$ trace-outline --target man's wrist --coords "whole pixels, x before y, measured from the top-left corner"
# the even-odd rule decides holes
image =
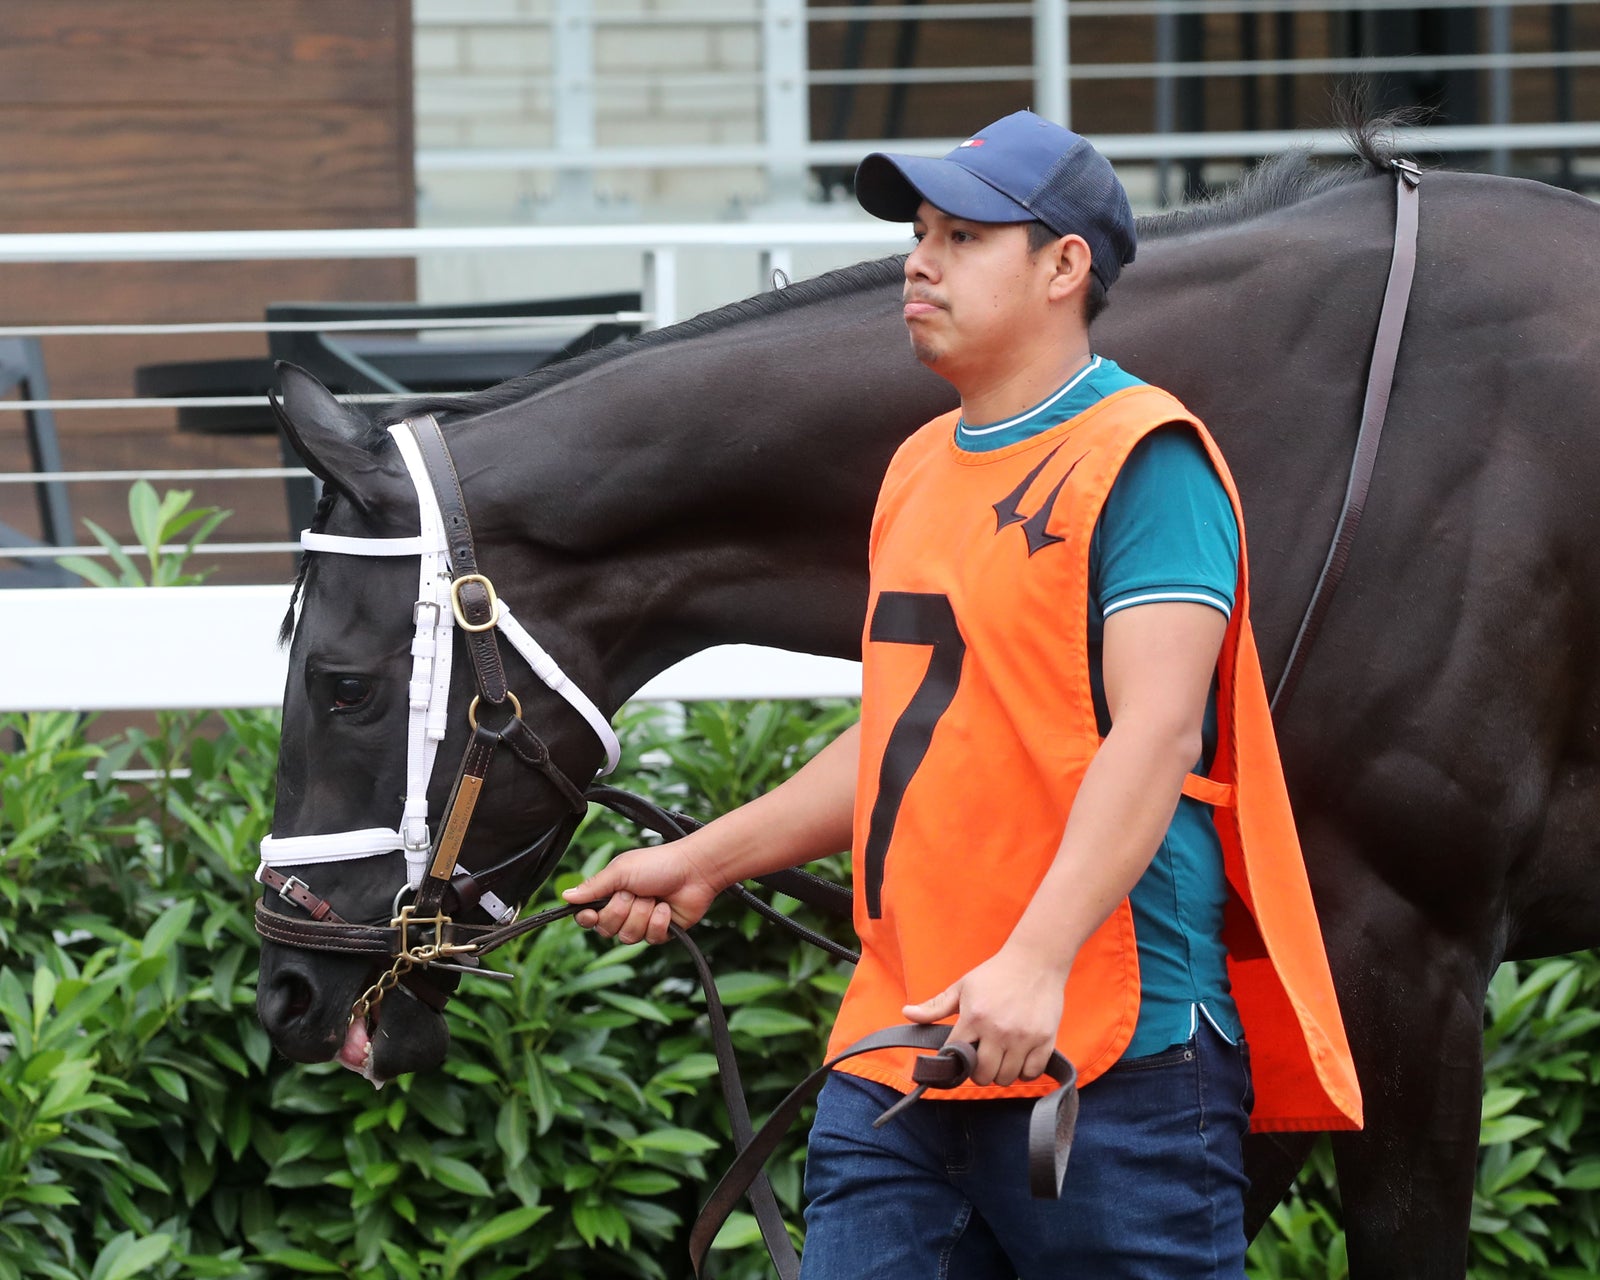
[[[1016,927],[1001,949],[1046,979],[1056,981],[1064,988],[1078,949],[1076,945],[1066,946],[1059,930],[1054,931],[1052,936],[1045,936],[1043,929],[1032,927],[1026,916]]]

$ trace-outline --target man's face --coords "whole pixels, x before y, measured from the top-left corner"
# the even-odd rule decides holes
[[[904,318],[917,359],[959,386],[966,371],[1001,367],[1020,341],[1036,335],[1049,312],[1048,284],[1055,271],[1052,253],[1029,254],[1027,223],[984,223],[953,217],[924,201],[919,208],[913,229],[918,243],[905,262]]]

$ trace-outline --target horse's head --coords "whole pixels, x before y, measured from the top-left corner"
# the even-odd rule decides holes
[[[339,1060],[378,1080],[438,1065],[449,1043],[441,1010],[460,975],[417,963],[375,1002],[370,990],[402,952],[504,922],[554,866],[583,806],[577,792],[615,746],[604,717],[580,690],[596,687],[598,664],[563,631],[561,657],[570,682],[487,585],[507,589],[511,608],[536,565],[506,534],[474,546],[466,515],[483,516],[479,530],[508,527],[493,511],[494,495],[464,467],[460,488],[442,434],[374,428],[299,369],[283,365],[280,419],[295,447],[326,488],[307,552],[289,661],[272,838],[263,844],[264,913],[258,1013],[277,1049],[296,1061]],[[405,906],[457,922],[448,928],[411,928],[402,941],[390,924]],[[520,620],[548,640],[547,619]],[[470,955],[445,958],[472,967]]]

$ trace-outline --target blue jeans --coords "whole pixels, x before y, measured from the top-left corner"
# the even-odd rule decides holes
[[[1242,1140],[1252,1099],[1246,1050],[1228,1042],[1203,1019],[1190,1042],[1147,1057],[1126,1060],[1081,1090],[1079,1119],[1062,1195],[1057,1201],[1031,1199],[1026,1179],[1026,1131],[1032,1100],[922,1101],[877,1131],[871,1122],[900,1095],[891,1089],[836,1071],[823,1087],[811,1135],[805,1176],[807,1233],[801,1280],[1234,1280],[1244,1278]]]

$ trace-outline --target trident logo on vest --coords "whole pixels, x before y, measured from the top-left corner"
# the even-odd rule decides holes
[[[1063,445],[1057,445],[1035,468],[1028,473],[1012,492],[993,505],[997,520],[997,535],[1009,525],[1022,523],[1030,557],[1048,545],[1064,541],[1063,537],[1048,532],[1046,527],[1052,514],[1055,503],[1072,472],[1086,454],[1073,461],[1051,491],[1040,508],[1031,515],[1025,515],[1019,508],[1028,489],[1049,464]]]

